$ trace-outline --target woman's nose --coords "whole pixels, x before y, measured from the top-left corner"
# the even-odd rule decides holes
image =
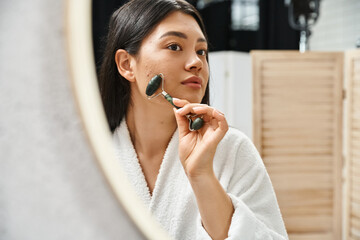
[[[201,60],[196,52],[194,53],[192,53],[189,57],[185,67],[187,71],[200,71],[202,68],[203,64],[202,60]]]

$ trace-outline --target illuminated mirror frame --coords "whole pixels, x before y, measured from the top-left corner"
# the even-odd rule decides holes
[[[154,219],[138,197],[129,182],[125,173],[115,158],[115,153],[113,148],[111,136],[101,100],[98,84],[93,53],[91,12],[92,4],[92,0],[66,0],[65,19],[65,31],[67,58],[70,71],[70,76],[73,92],[87,138],[92,149],[98,164],[119,203],[123,208],[140,232],[148,239],[161,240],[170,239],[167,234]]]

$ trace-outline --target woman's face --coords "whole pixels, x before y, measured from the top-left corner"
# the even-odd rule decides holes
[[[161,21],[157,26],[143,41],[138,54],[135,59],[134,72],[136,81],[132,86],[132,91],[137,91],[142,97],[146,98],[145,90],[150,79],[161,72],[164,76],[164,90],[172,96],[178,98],[184,99],[194,103],[200,103],[205,93],[206,87],[208,82],[209,74],[208,64],[206,58],[208,47],[204,36],[197,22],[192,16],[179,12],[174,12]],[[155,102],[168,104],[165,100],[158,97]]]

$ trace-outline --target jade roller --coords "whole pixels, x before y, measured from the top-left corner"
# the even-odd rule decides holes
[[[148,97],[148,99],[151,99],[161,95],[171,104],[176,108],[179,109],[173,102],[173,98],[165,91],[164,90],[164,77],[162,73],[156,75],[150,80],[146,89],[146,94]],[[195,118],[198,115],[194,114],[189,114],[185,116],[188,118],[189,122],[189,130],[192,131],[202,129],[200,128],[204,125],[204,121],[201,117]],[[161,92],[155,95],[154,94],[159,88],[161,84]]]

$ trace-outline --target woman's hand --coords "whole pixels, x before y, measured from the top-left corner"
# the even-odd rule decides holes
[[[228,130],[228,124],[223,114],[210,106],[203,104],[194,104],[190,103],[186,100],[182,100],[174,98],[172,102],[181,109],[174,110],[179,132],[179,156],[182,164],[188,177],[194,179],[199,177],[213,175],[213,160],[217,146]],[[192,114],[202,115],[204,122],[204,124],[202,128],[196,131],[189,131],[189,121],[185,115],[193,113]]]

